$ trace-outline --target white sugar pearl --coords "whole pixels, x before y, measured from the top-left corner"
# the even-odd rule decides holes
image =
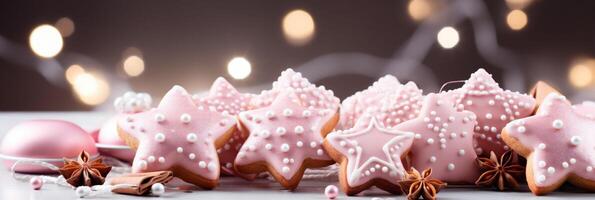
[[[569,162],[570,160],[570,164],[575,164],[577,162],[575,158],[570,158]]]
[[[290,146],[286,143],[284,143],[280,146],[280,150],[283,152],[288,152],[290,150]]]
[[[165,121],[165,116],[162,114],[156,114],[154,117],[155,121],[159,123]]]
[[[449,171],[453,171],[455,169],[455,165],[453,163],[449,163],[447,167]]]
[[[155,133],[154,140],[160,143],[164,142],[166,138],[166,136],[162,133],[157,133],[156,135]]]
[[[164,194],[165,192],[165,186],[161,183],[156,183],[151,186],[151,192],[154,196],[155,195],[159,196]]]
[[[194,133],[188,133],[186,137],[186,139],[188,142],[193,143],[197,141],[197,135]]]
[[[196,157],[197,156],[193,153],[190,153],[188,156],[190,160],[194,160]]]
[[[541,168],[543,168],[547,165],[545,161],[541,160],[543,161],[539,161],[538,164],[538,166]]]
[[[564,125],[562,120],[557,119],[552,122],[552,127],[556,129],[560,129],[563,128],[563,124]]]
[[[318,156],[322,156],[324,153],[325,152],[321,149],[319,149],[318,148],[317,153]]]
[[[147,156],[147,160],[150,164],[151,163],[155,162],[156,158],[153,156],[149,156],[148,158]]]
[[[80,186],[76,188],[75,192],[78,197],[82,197],[81,198],[86,196],[90,194],[92,190],[91,189],[89,186]]]
[[[549,167],[548,166],[547,171],[549,174],[554,174],[556,171],[554,167]]]
[[[517,132],[521,133],[525,133],[526,131],[526,127],[524,126],[518,126],[517,128]]]
[[[587,172],[592,172],[593,171],[593,167],[591,166],[587,166],[586,169]]]
[[[465,155],[465,150],[464,149],[460,149],[458,152],[458,155],[461,156]]]
[[[267,111],[265,115],[268,119],[270,119],[274,118],[275,115],[273,111]]]
[[[296,146],[298,147],[302,147],[303,146],[303,142],[302,141],[298,141],[297,143],[296,141]]]
[[[537,177],[537,182],[542,183],[546,180],[546,176],[542,174]]]
[[[307,117],[311,116],[311,111],[307,110],[303,111],[302,115],[305,117]]]
[[[141,169],[146,169],[148,164],[146,161],[142,160],[140,160],[138,164]]]
[[[282,172],[285,173],[289,173],[290,170],[289,167],[285,166],[282,168]]]
[[[271,150],[272,148],[272,144],[269,143],[265,145],[265,149],[267,150]]]
[[[537,148],[541,150],[544,150],[546,148],[546,144],[542,143],[540,143]]]
[[[487,113],[485,116],[486,119],[492,119],[493,117],[494,116],[490,113]]]
[[[184,123],[189,123],[192,119],[190,115],[186,113],[185,113],[180,116],[180,120]]]
[[[200,168],[206,168],[207,165],[205,161],[199,161],[199,162],[198,164]]]
[[[430,138],[429,139],[428,138],[426,142],[428,143],[426,144],[433,144],[434,143],[434,139]]]
[[[266,139],[267,138],[270,136],[270,132],[267,130],[262,130],[261,132],[260,130],[260,135],[264,138]]]
[[[212,162],[209,162],[207,167],[208,171],[213,171],[217,170],[218,167],[216,163],[211,161]]]
[[[578,146],[581,142],[581,137],[577,136],[572,136],[570,140],[570,143],[575,146]]]
[[[304,128],[301,126],[297,126],[294,128],[294,132],[297,134],[300,134],[304,132]]]
[[[292,110],[287,108],[288,109],[284,109],[283,111],[283,115],[287,117],[292,115],[293,113],[293,111]]]
[[[176,151],[179,153],[183,153],[183,148],[181,147],[177,147]]]
[[[285,164],[288,164],[290,162],[288,158],[283,158],[282,162]]]
[[[429,160],[432,164],[433,163],[436,162],[437,158],[435,156],[431,156]]]
[[[563,168],[568,168],[569,167],[569,163],[567,162],[563,162],[562,164]]]
[[[165,163],[165,158],[163,157],[159,157],[158,160],[159,163]]]
[[[310,146],[311,148],[315,148],[317,144],[315,141],[311,141],[313,142],[310,142]]]
[[[276,133],[280,135],[284,135],[286,133],[286,129],[283,127],[279,127],[276,129]]]
[[[340,140],[339,145],[343,147],[346,146],[346,142],[345,141],[341,141]]]

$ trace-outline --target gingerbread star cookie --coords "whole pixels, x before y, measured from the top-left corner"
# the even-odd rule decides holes
[[[236,129],[236,120],[233,116],[219,112],[207,105],[196,105],[185,89],[179,86],[174,86],[162,99],[158,106],[148,111],[132,114],[121,115],[118,120],[118,130],[121,138],[136,151],[132,167],[133,172],[144,172],[168,170],[173,172],[175,176],[185,181],[207,189],[214,188],[218,182],[220,171],[220,167],[216,149],[221,147]]]
[[[454,99],[456,108],[460,111],[467,110],[475,113],[477,120],[477,124],[475,127],[474,135],[476,143],[476,153],[479,155],[489,155],[490,151],[494,151],[498,156],[502,155],[509,148],[501,139],[500,131],[509,122],[515,119],[526,117],[532,115],[535,107],[535,99],[528,95],[501,89],[497,82],[493,79],[491,74],[487,73],[484,69],[480,69],[474,72],[461,88],[447,92],[449,96]]]
[[[240,112],[252,109],[250,102],[254,95],[247,93],[241,93],[226,80],[220,76],[214,82],[210,89],[209,93],[205,97],[195,96],[192,97],[198,105],[207,105],[215,109],[217,112],[226,113],[233,116],[237,116]],[[243,132],[239,129],[236,129],[229,140],[223,145],[223,147],[217,150],[221,166],[222,173],[226,175],[236,175],[248,179],[255,179],[255,174],[240,174],[234,171],[233,163],[238,152],[241,146],[247,138],[248,134]]]
[[[365,116],[358,121],[358,125],[353,128],[347,130],[330,133],[325,140],[324,145],[331,157],[341,165],[339,171],[339,180],[343,191],[348,195],[354,195],[373,186],[392,193],[401,193],[399,183],[405,176],[406,171],[401,160],[401,158],[406,156],[414,140],[414,134],[409,132],[405,132],[394,129],[388,129],[380,126],[375,117]]]
[[[336,111],[316,109],[304,104],[294,89],[288,88],[278,94],[276,98],[269,106],[240,113],[239,118],[242,125],[249,133],[248,138],[242,146],[235,161],[235,167],[239,172],[252,174],[267,171],[284,187],[288,189],[295,189],[298,185],[306,168],[324,167],[334,163],[321,146],[325,135],[333,129],[337,122]]]
[[[379,122],[381,126],[390,127],[394,126],[404,121],[415,118],[419,113],[423,97],[422,90],[418,88],[415,83],[409,82],[403,85],[394,76],[386,75],[378,80],[371,86],[365,90],[356,93],[343,101],[341,107],[341,114],[340,127],[343,129],[349,129],[356,125],[359,118],[365,115],[373,115]]]
[[[479,176],[479,170],[476,164],[476,160],[477,156],[474,151],[473,142],[473,132],[476,121],[476,117],[472,112],[466,111],[457,111],[454,107],[452,101],[442,95],[436,94],[428,94],[425,99],[420,115],[415,119],[404,122],[394,128],[401,131],[411,132],[415,134],[415,140],[411,149],[410,160],[411,167],[418,169],[424,169],[431,168],[433,173],[433,177],[451,184],[472,184]]]
[[[574,108],[570,104],[565,97],[556,93],[552,93],[545,97],[544,101],[534,116],[512,121],[504,128],[502,135],[505,142],[519,154],[527,158],[526,176],[529,187],[534,194],[541,195],[554,191],[558,188],[567,180],[576,186],[595,191],[595,133],[595,119],[582,115]]]

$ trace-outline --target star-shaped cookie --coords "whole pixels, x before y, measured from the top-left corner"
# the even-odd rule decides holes
[[[415,140],[412,147],[410,156],[411,166],[417,169],[424,169],[431,168],[433,173],[433,177],[451,184],[473,184],[479,176],[479,170],[476,164],[476,160],[477,156],[474,151],[473,144],[473,132],[476,121],[474,113],[467,111],[457,111],[454,107],[452,101],[439,94],[428,94],[425,99],[420,115],[415,119],[404,122],[393,128],[402,131],[411,132],[415,134]]]
[[[232,85],[228,81],[221,77],[218,77],[213,83],[207,95],[202,97],[194,95],[193,98],[198,105],[207,105],[214,108],[217,112],[226,113],[233,116],[237,116],[240,112],[252,109],[250,102],[254,95],[247,93],[241,93]],[[239,129],[236,129],[229,140],[223,145],[223,147],[217,150],[223,174],[230,175],[237,175],[249,179],[254,179],[256,175],[240,174],[234,171],[233,162],[241,146],[247,138],[248,134],[243,132]]]
[[[532,115],[535,107],[535,99],[528,95],[501,89],[497,82],[493,79],[491,74],[487,73],[484,69],[479,69],[471,75],[462,88],[454,90],[448,92],[448,95],[455,100],[455,106],[459,111],[466,110],[476,113],[477,121],[474,136],[477,144],[476,151],[477,155],[489,155],[490,151],[494,151],[499,156],[503,154],[509,148],[501,139],[500,131],[509,122],[515,119],[526,117]]]
[[[339,172],[339,179],[342,189],[349,195],[354,195],[373,186],[392,193],[402,193],[398,183],[405,177],[406,172],[402,162],[401,158],[406,156],[413,142],[414,134],[409,132],[404,132],[394,129],[387,129],[379,125],[375,117],[371,116],[364,116],[357,122],[365,124],[359,124],[353,128],[347,130],[330,133],[325,140],[324,145],[331,157],[341,165]]]
[[[423,99],[422,90],[418,88],[416,84],[412,82],[401,84],[393,75],[387,75],[377,80],[372,86],[362,91],[357,92],[343,101],[341,107],[341,111],[340,128],[345,129],[349,129],[356,125],[359,118],[365,115],[373,115],[378,121],[381,126],[390,127],[394,126],[404,121],[415,118],[419,113]]]
[[[134,114],[123,114],[118,120],[118,126],[119,134],[136,152],[132,167],[133,172],[144,172],[168,170],[173,171],[175,176],[185,181],[207,189],[217,186],[220,170],[216,149],[222,146],[236,129],[236,121],[234,116],[224,114],[207,105],[196,105],[185,89],[179,86],[174,86],[162,99],[158,106],[148,111]]]
[[[316,109],[304,104],[293,88],[288,88],[279,93],[274,101],[268,106],[239,113],[239,119],[243,127],[250,133],[248,138],[242,146],[235,161],[235,167],[239,172],[252,174],[267,171],[284,187],[288,189],[295,189],[298,185],[306,168],[322,167],[335,163],[322,148],[323,137],[334,128],[338,120],[335,116],[337,111]]]
[[[502,132],[504,141],[519,154],[527,158],[526,176],[529,187],[534,194],[541,195],[554,191],[567,180],[576,186],[595,191],[595,133],[595,119],[587,117],[571,106],[565,97],[553,92],[546,97],[534,116],[516,120],[509,123]]]

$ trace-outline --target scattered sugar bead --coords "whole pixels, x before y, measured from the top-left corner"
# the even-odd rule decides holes
[[[37,177],[32,177],[29,182],[30,182],[31,187],[35,190],[40,190],[42,188],[43,184],[43,180],[39,177],[35,176]]]
[[[162,133],[157,133],[157,135],[156,133],[154,137],[155,141],[156,141],[160,143],[164,142],[166,138],[166,136]]]
[[[575,146],[578,146],[581,142],[581,138],[578,136],[572,136],[570,140],[570,143]]]
[[[161,183],[156,183],[151,186],[151,192],[154,196],[155,195],[159,196],[164,194],[165,192],[165,186]]]
[[[564,125],[562,120],[557,119],[552,122],[552,127],[556,129],[560,129],[563,128],[563,124]]]
[[[80,186],[75,189],[75,194],[79,197],[81,198],[86,196],[90,194],[91,192],[91,188],[87,186]]]
[[[325,196],[329,199],[335,199],[338,195],[339,191],[337,187],[338,186],[332,185],[327,185],[324,191]]]
[[[191,116],[189,114],[185,113],[180,116],[180,120],[184,123],[189,123],[191,120]]]
[[[194,133],[189,133],[188,135],[187,133],[186,140],[191,143],[192,143],[196,142],[198,138],[196,134]]]

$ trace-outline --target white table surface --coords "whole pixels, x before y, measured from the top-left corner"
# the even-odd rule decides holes
[[[296,191],[290,192],[282,189],[277,183],[264,179],[251,182],[236,178],[226,177],[221,180],[220,186],[211,191],[207,191],[198,189],[190,191],[182,191],[168,190],[164,196],[148,198],[148,199],[241,199],[246,200],[277,199],[326,199],[323,193],[324,187],[330,184],[339,184],[335,181],[320,181],[310,180],[302,181]],[[439,199],[471,199],[475,200],[526,199],[595,199],[595,193],[589,193],[568,187],[547,196],[533,196],[526,187],[520,192],[499,192],[489,189],[478,189],[466,187],[449,187],[439,193]],[[6,112],[0,112],[0,136],[7,132],[10,128],[21,121],[33,119],[59,119],[68,120],[78,124],[85,129],[91,130],[99,127],[103,121],[110,117],[110,113],[84,112],[20,112],[16,113]],[[0,169],[0,200],[12,200],[27,199],[31,200],[42,199],[77,199],[73,189],[47,184],[39,191],[33,191],[28,183],[15,180],[11,177],[7,168]],[[348,197],[343,194],[338,199],[370,199],[374,197],[398,199],[405,199],[405,197],[390,195],[378,190],[370,190],[361,195],[354,197]],[[114,194],[104,194],[91,199],[136,199],[147,198]]]

